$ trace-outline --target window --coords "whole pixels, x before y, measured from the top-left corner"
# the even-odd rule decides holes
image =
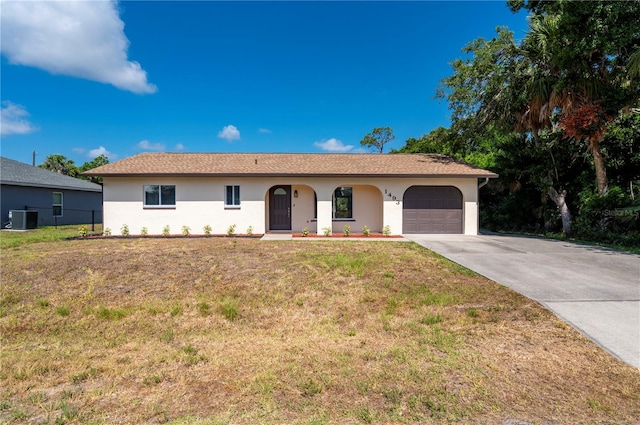
[[[175,185],[144,185],[144,206],[175,206]]]
[[[240,186],[234,185],[225,186],[225,207],[240,207]]]
[[[52,200],[52,204],[53,216],[59,217],[63,216],[63,193],[59,192],[53,192]]]
[[[339,187],[334,191],[333,202],[333,219],[349,219],[353,218],[352,209],[352,187]]]

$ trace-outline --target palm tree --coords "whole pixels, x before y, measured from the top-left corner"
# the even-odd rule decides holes
[[[62,174],[71,176],[75,177],[77,174],[77,169],[73,161],[60,154],[51,154],[46,157],[43,163],[38,167]]]
[[[585,22],[581,22],[576,16],[584,16],[584,6],[588,3],[591,10],[590,22],[606,28],[612,18],[604,12],[629,13],[626,8],[606,9],[596,2],[567,2],[561,12],[535,15],[530,16],[529,31],[521,45],[523,58],[530,68],[528,81],[524,89],[527,94],[528,100],[520,111],[518,123],[520,129],[530,129],[535,138],[541,128],[552,128],[556,125],[564,130],[564,134],[579,141],[585,141],[593,158],[598,192],[602,196],[608,191],[607,173],[601,147],[608,123],[622,110],[633,105],[638,98],[638,78],[640,74],[640,49],[633,49],[635,41],[622,37],[618,40],[611,40],[608,34],[594,34]],[[581,3],[577,10],[572,3]],[[569,39],[569,33],[579,38]],[[591,42],[582,43],[586,38]],[[640,28],[636,23],[636,31]]]

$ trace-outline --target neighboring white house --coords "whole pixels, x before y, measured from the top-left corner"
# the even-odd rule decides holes
[[[161,234],[166,225],[172,234],[180,234],[183,226],[188,226],[193,234],[203,233],[204,226],[210,225],[215,233],[224,234],[229,226],[236,225],[236,233],[244,233],[251,225],[255,234],[273,231],[299,232],[306,227],[311,232],[321,232],[328,227],[334,232],[342,232],[345,224],[351,225],[351,232],[360,232],[364,224],[376,233],[388,225],[392,234],[415,233],[455,233],[476,235],[478,231],[478,179],[496,178],[496,174],[441,155],[413,154],[278,154],[256,153],[143,153],[87,171],[85,175],[103,176],[104,225],[116,235],[125,223],[132,234],[139,234],[144,226],[150,234]]]

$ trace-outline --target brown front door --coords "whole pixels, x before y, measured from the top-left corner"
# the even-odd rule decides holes
[[[291,186],[278,185],[280,186],[273,186],[269,192],[269,214],[270,230],[291,230]]]

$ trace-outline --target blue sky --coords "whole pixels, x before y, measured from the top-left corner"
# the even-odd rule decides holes
[[[179,2],[158,1],[93,2],[22,2],[2,0],[1,31],[1,155],[30,164],[32,151],[37,151],[36,164],[52,153],[63,154],[80,165],[103,152],[113,161],[145,151],[229,152],[360,152],[359,141],[375,127],[391,126],[397,138],[388,147],[399,149],[407,138],[419,136],[449,122],[447,106],[432,98],[440,80],[451,74],[450,62],[461,55],[461,47],[478,37],[492,38],[498,25],[507,25],[521,39],[527,26],[524,13],[514,15],[503,2],[484,1],[414,2]]]

